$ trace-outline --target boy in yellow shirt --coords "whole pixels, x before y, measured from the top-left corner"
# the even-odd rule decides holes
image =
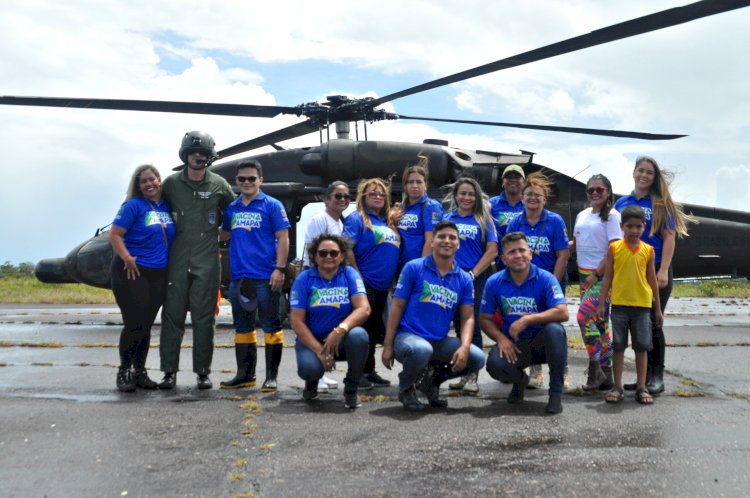
[[[632,204],[621,211],[621,228],[623,232],[623,239],[610,243],[601,290],[598,313],[603,317],[607,294],[612,290],[610,315],[613,333],[613,365],[614,387],[606,394],[605,401],[611,403],[620,402],[624,397],[622,378],[624,362],[624,352],[628,344],[628,331],[630,331],[633,349],[635,353],[637,378],[636,399],[639,403],[647,405],[653,404],[653,398],[646,389],[647,354],[652,348],[651,325],[649,312],[655,300],[656,321],[660,324],[664,320],[660,306],[653,247],[639,240],[646,227],[645,213],[641,207]]]

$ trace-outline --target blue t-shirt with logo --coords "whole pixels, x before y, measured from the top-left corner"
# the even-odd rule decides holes
[[[460,239],[460,245],[455,257],[456,265],[467,271],[473,269],[483,255],[488,242],[498,242],[497,234],[492,220],[489,219],[484,231],[484,244],[482,240],[482,231],[478,223],[472,214],[465,216],[461,216],[456,208],[445,215],[443,219],[454,222],[457,225]]]
[[[352,212],[344,221],[344,235],[351,240],[354,245],[353,252],[360,272],[366,284],[376,290],[380,291],[389,289],[396,273],[400,257],[400,236],[388,226],[385,217],[380,217],[368,210],[366,210],[372,224],[372,229],[368,228],[365,224],[361,214],[357,211]]]
[[[230,267],[233,281],[241,278],[262,279],[269,279],[277,265],[276,253],[277,247],[276,232],[287,229],[291,227],[282,203],[276,199],[267,195],[261,191],[247,206],[243,203],[242,196],[237,197],[228,207],[225,212],[222,224],[222,231],[231,232],[230,255]]]
[[[422,257],[422,250],[424,246],[425,238],[425,232],[432,232],[437,224],[442,220],[443,214],[443,210],[441,205],[438,201],[431,199],[425,194],[417,203],[405,207],[403,216],[399,222],[398,229],[402,239],[401,265],[418,258]]]
[[[621,213],[624,208],[631,205],[636,205],[640,207],[645,211],[646,223],[644,232],[640,239],[654,248],[655,262],[657,266],[661,263],[663,248],[663,240],[661,236],[661,230],[658,230],[652,237],[650,234],[652,222],[652,201],[649,194],[639,199],[636,197],[634,191],[630,194],[622,197],[615,202],[615,209]],[[668,217],[665,228],[669,230],[676,230],[675,218],[670,214]]]
[[[341,266],[330,281],[321,276],[316,266],[304,271],[294,280],[290,296],[290,309],[302,309],[306,310],[305,323],[318,341],[323,341],[332,330],[351,314],[353,307],[351,301],[353,296],[366,293],[362,279],[354,269],[348,266]]]
[[[518,285],[513,281],[507,268],[491,276],[486,283],[479,312],[494,315],[497,309],[501,310],[503,331],[510,339],[509,330],[511,325],[522,316],[543,312],[560,304],[566,304],[566,300],[559,283],[553,274],[538,267],[531,263],[529,274],[522,284]],[[539,331],[543,329],[544,325],[531,325],[520,334],[519,338],[533,338]]]
[[[140,197],[134,197],[122,204],[112,224],[127,231],[123,238],[126,247],[131,255],[137,258],[136,263],[141,266],[158,269],[166,267],[168,262],[168,252],[175,235],[175,227],[172,219],[170,207],[164,199],[157,204]]]
[[[444,276],[439,274],[432,255],[410,261],[403,267],[393,296],[406,300],[406,305],[396,333],[410,332],[432,342],[444,339],[448,334],[451,324],[460,305],[474,305],[473,283],[469,275],[454,264],[453,269]]]
[[[556,251],[570,248],[565,223],[560,215],[543,208],[540,218],[534,226],[530,225],[524,212],[509,222],[507,232],[514,232],[519,231],[525,234],[529,248],[533,253],[532,262],[540,268],[553,273],[557,258]]]
[[[507,199],[503,191],[499,195],[489,199],[490,209],[490,213],[494,221],[498,239],[498,244],[500,244],[504,236],[507,232],[509,222],[523,212],[525,208],[521,199],[514,205],[510,204]],[[505,266],[501,259],[501,252],[499,249],[496,261],[498,270],[504,268]]]

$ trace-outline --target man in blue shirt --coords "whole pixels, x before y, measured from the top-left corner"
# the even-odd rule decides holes
[[[255,371],[257,355],[255,324],[255,309],[257,308],[265,340],[266,378],[261,389],[262,393],[277,391],[277,376],[283,348],[283,333],[279,312],[279,304],[289,249],[288,230],[291,226],[281,202],[265,194],[260,188],[263,181],[261,164],[255,160],[247,160],[237,164],[236,179],[241,195],[227,208],[221,229],[221,240],[228,240],[231,236],[230,253],[231,284],[229,290],[235,329],[235,348],[237,364],[237,374],[233,379],[221,383],[222,388],[251,387],[255,385]]]
[[[490,209],[490,213],[494,221],[499,241],[507,233],[508,223],[517,216],[525,209],[522,200],[522,191],[525,181],[525,174],[522,167],[516,164],[511,164],[504,169],[501,177],[503,190],[499,195],[489,199]],[[496,262],[498,270],[505,268],[499,253]]]
[[[524,390],[530,379],[523,369],[533,364],[549,363],[550,372],[549,401],[545,411],[554,414],[562,412],[563,375],[567,362],[567,341],[565,329],[561,324],[569,319],[565,297],[558,282],[554,275],[531,264],[532,254],[523,232],[511,232],[504,236],[502,241],[503,253],[502,257],[507,269],[492,276],[487,282],[481,306],[480,323],[485,333],[497,343],[490,352],[487,362],[487,370],[490,376],[502,382],[514,382],[508,398],[509,403],[523,402]],[[501,332],[494,321],[495,310],[501,309],[503,323]]]
[[[408,411],[421,411],[426,407],[417,399],[416,388],[423,392],[432,407],[447,408],[447,401],[439,397],[439,385],[446,380],[478,372],[485,364],[482,350],[471,344],[473,333],[473,284],[471,278],[454,264],[454,258],[459,246],[459,234],[457,226],[452,221],[442,221],[436,225],[433,235],[431,255],[411,261],[404,266],[394,293],[392,305],[387,325],[381,362],[390,370],[396,358],[404,366],[399,376],[399,399]],[[462,321],[460,338],[447,336],[458,307]]]

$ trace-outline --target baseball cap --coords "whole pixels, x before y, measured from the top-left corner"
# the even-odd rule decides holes
[[[515,164],[511,164],[505,168],[502,174],[501,178],[505,178],[506,175],[510,173],[515,173],[519,174],[522,178],[525,178],[525,174],[522,167],[519,165]]]

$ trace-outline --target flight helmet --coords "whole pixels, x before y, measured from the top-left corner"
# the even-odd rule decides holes
[[[209,165],[218,157],[215,148],[215,142],[211,135],[202,131],[190,131],[184,135],[181,146],[179,150],[179,156],[183,163],[187,165],[187,156],[193,152],[203,152],[208,156],[207,165]]]

